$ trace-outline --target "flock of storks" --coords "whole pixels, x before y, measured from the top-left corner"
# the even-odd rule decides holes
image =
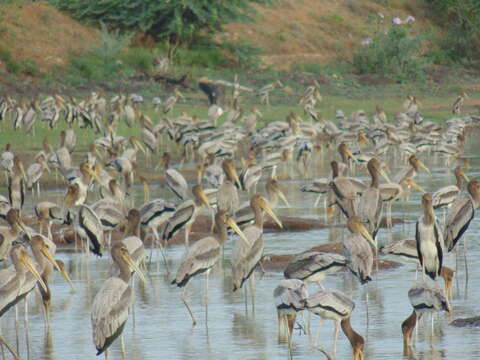
[[[320,281],[327,275],[346,268],[363,284],[371,281],[378,266],[378,253],[398,255],[418,263],[420,277],[408,294],[414,312],[401,325],[406,352],[410,347],[413,330],[423,314],[450,310],[451,283],[454,272],[443,264],[443,257],[458,248],[457,244],[467,230],[480,201],[480,184],[465,174],[469,162],[463,155],[468,129],[475,129],[479,119],[474,116],[461,116],[458,98],[454,105],[454,117],[442,123],[428,121],[421,115],[415,96],[409,95],[398,113],[389,122],[383,108],[377,107],[371,115],[359,109],[347,116],[340,110],[329,121],[315,110],[321,97],[317,83],[307,87],[299,99],[297,113],[292,110],[286,119],[262,123],[260,110],[242,105],[241,87],[237,81],[233,84],[231,105],[225,110],[217,104],[210,105],[206,120],[184,113],[173,117],[172,110],[184,96],[177,90],[165,100],[155,97],[149,104],[138,94],[116,96],[108,100],[95,92],[83,99],[56,95],[27,102],[8,96],[0,97],[0,123],[17,131],[18,137],[34,135],[37,128],[61,129],[59,146],[53,147],[45,137],[42,150],[31,156],[26,168],[25,146],[19,139],[7,144],[0,158],[0,167],[5,173],[8,196],[0,196],[0,215],[7,224],[0,227],[0,260],[11,265],[0,271],[0,317],[24,298],[27,311],[27,295],[37,287],[42,297],[45,319],[48,324],[51,298],[49,282],[55,268],[74,286],[62,262],[54,258],[58,242],[72,242],[77,250],[101,256],[109,249],[112,261],[110,275],[95,297],[91,311],[93,341],[99,356],[121,335],[133,302],[132,282],[135,273],[145,283],[146,244],[157,247],[169,272],[165,246],[182,232],[185,243],[185,253],[171,283],[184,289],[181,298],[195,325],[196,319],[189,305],[185,291],[188,282],[201,273],[205,274],[205,297],[208,298],[208,273],[222,258],[224,244],[232,233],[238,234],[231,253],[232,291],[248,287],[254,296],[254,275],[264,256],[263,227],[265,215],[271,217],[280,229],[283,223],[273,212],[280,199],[291,206],[281,188],[281,180],[296,174],[306,180],[300,191],[318,194],[317,204],[323,197],[326,219],[335,219],[346,226],[348,233],[342,241],[342,253],[306,251],[292,258],[273,296],[278,311],[279,341],[291,344],[297,314],[304,310],[335,322],[335,344],[332,353],[323,352],[328,357],[334,357],[340,327],[351,343],[354,360],[364,359],[365,339],[351,327],[350,319],[356,304],[347,294],[324,288]],[[421,203],[423,214],[417,221],[414,240],[394,241],[379,248],[377,234],[382,226],[388,229],[395,223],[391,209],[413,190],[424,192]],[[432,154],[444,158],[446,165],[454,171],[456,183],[429,194],[415,182],[416,173],[430,170],[419,158]],[[57,187],[66,187],[63,203],[41,201],[41,183],[47,179],[53,185],[53,172]],[[178,202],[149,198],[149,185],[154,182],[148,175],[162,178],[163,184],[172,191]],[[330,159],[331,173],[328,177],[312,180],[317,152]],[[212,235],[199,239],[190,238],[192,226],[201,212],[209,213],[204,230]],[[269,93],[284,84],[278,81],[257,91],[261,103],[270,106]],[[97,137],[87,149],[80,150],[75,139],[95,131]],[[194,184],[187,182],[181,171],[185,163],[195,164]],[[144,186],[144,204],[134,207],[133,193],[137,185]],[[123,121],[140,136],[120,136],[117,131]],[[28,222],[24,207],[27,198],[32,202],[36,220]],[[397,175],[389,175],[391,161],[405,166]],[[367,171],[372,180],[367,184],[354,177]],[[15,349],[2,338],[1,345],[7,347],[14,358],[18,358]],[[257,191],[257,184],[264,179],[266,194]],[[307,282],[316,282],[320,288],[315,291],[307,288]],[[444,278],[445,289],[441,289],[435,282],[438,277]],[[443,209],[443,217],[437,218],[435,209]],[[248,196],[249,201],[241,203],[241,196]],[[80,161],[73,164],[73,155]]]

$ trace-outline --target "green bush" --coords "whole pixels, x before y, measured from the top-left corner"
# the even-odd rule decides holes
[[[38,72],[38,67],[35,61],[29,59],[20,61],[15,60],[12,55],[10,51],[7,49],[0,48],[0,61],[4,62],[6,66],[6,70],[10,73],[14,74],[18,74],[22,73],[26,75],[33,76],[37,75],[39,71]]]
[[[295,71],[316,74],[332,75],[333,74],[338,75],[342,75],[350,73],[353,71],[351,64],[340,59],[335,63],[330,64],[318,63],[319,62],[313,63],[299,63],[294,65],[293,70]]]
[[[480,0],[429,0],[430,6],[432,10],[433,19],[443,26],[447,31],[446,35],[441,43],[441,46],[451,59],[455,61],[464,62],[464,60],[471,61],[478,61],[480,54]]]
[[[0,61],[4,62],[6,66],[7,71],[15,74],[20,72],[20,67],[18,63],[13,59],[11,53],[8,49],[0,48]]]
[[[361,74],[367,73],[380,75],[394,80],[400,82],[407,80],[418,79],[424,77],[426,67],[429,61],[422,53],[425,35],[416,35],[412,34],[412,25],[393,25],[387,32],[379,28],[371,39],[370,44],[363,46],[354,53],[353,60],[354,69]]]
[[[192,40],[205,33],[210,34],[221,30],[223,24],[235,21],[249,20],[255,12],[252,3],[264,3],[270,0],[173,0],[164,1],[152,0],[104,0],[100,1],[84,0],[49,0],[55,5],[63,10],[69,11],[74,17],[95,22],[102,21],[117,28],[125,30],[141,31],[162,39],[167,39],[172,42],[192,43]]]
[[[144,72],[148,72],[152,71],[154,63],[154,55],[151,50],[145,48],[139,47],[135,47],[127,49],[122,56],[122,61],[125,66],[134,70]]]
[[[35,76],[39,74],[39,71],[37,63],[33,60],[29,59],[25,59],[27,60],[20,61],[19,64],[20,68],[20,72],[30,76]]]
[[[190,48],[186,47],[180,47],[176,49],[174,56],[174,62],[181,66],[196,66],[206,68],[215,68],[222,65],[226,62],[225,56],[219,48],[213,44],[205,44],[203,45],[198,45]]]
[[[76,79],[103,81],[113,78],[117,78],[123,75],[124,68],[124,64],[121,59],[122,51],[126,47],[130,40],[130,36],[122,36],[117,32],[111,32],[107,31],[106,27],[102,25],[101,40],[100,45],[91,49],[81,56],[75,56],[70,59],[67,71],[67,76],[71,78]]]

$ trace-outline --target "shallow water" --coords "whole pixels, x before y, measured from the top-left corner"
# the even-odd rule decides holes
[[[155,263],[149,266],[147,286],[135,281],[135,306],[124,330],[127,359],[269,359],[288,359],[287,345],[277,343],[277,319],[272,292],[282,278],[282,273],[269,272],[256,275],[256,299],[254,311],[249,304],[246,310],[243,290],[232,294],[230,260],[232,241],[226,244],[224,261],[211,271],[209,285],[208,325],[205,320],[203,275],[193,279],[188,286],[188,298],[199,324],[192,328],[190,317],[179,298],[180,290],[172,285],[162,262],[159,272]],[[75,283],[77,293],[71,293],[68,285],[57,273],[50,285],[53,293],[50,330],[45,330],[39,294],[29,294],[29,354],[23,332],[23,303],[20,309],[20,351],[22,358],[39,359],[94,359],[95,351],[91,337],[90,311],[93,298],[108,275],[109,260],[107,255],[102,259],[64,252],[56,255],[64,261]],[[337,273],[327,278],[323,284],[329,289],[341,290],[352,296],[356,304],[351,325],[366,339],[366,359],[401,359],[403,350],[400,324],[412,312],[407,293],[415,277],[414,265],[408,263],[399,268],[381,271],[369,285],[363,286],[347,272]],[[455,328],[448,325],[450,319],[443,313],[436,317],[434,334],[431,338],[429,321],[422,321],[413,359],[480,359],[480,328]],[[453,318],[474,316],[480,313],[477,299],[480,295],[480,275],[477,270],[480,264],[480,249],[476,239],[480,231],[480,222],[475,218],[464,237],[468,243],[469,282],[466,286],[463,258],[459,263],[457,278],[454,282]],[[298,233],[294,232],[272,233],[265,234],[265,253],[286,254],[299,252],[319,244],[340,240],[346,231],[341,228],[332,228]],[[414,236],[414,223],[420,213],[420,193],[412,193],[408,200],[393,205],[393,217],[405,217],[408,223],[395,226],[392,233],[383,228],[379,233],[379,243]],[[298,190],[303,180],[281,181],[292,208],[281,206],[276,210],[277,214],[324,219],[323,206],[313,210],[314,195],[304,194]],[[441,158],[421,155],[431,170],[431,174],[418,174],[415,181],[430,192],[454,182],[453,172],[446,170]],[[293,359],[323,358],[322,354],[309,348],[308,336],[296,329],[293,341]],[[1,320],[3,334],[11,344],[15,344],[15,313],[12,309]],[[472,154],[480,153],[480,146],[471,141],[467,147],[466,154],[472,156],[469,177],[479,176],[480,160]],[[333,344],[333,323],[326,321],[321,331],[320,345],[329,352]],[[337,359],[351,358],[351,346],[341,332],[338,344]],[[183,246],[173,246],[168,249],[170,268],[176,270],[183,252]],[[315,159],[319,164],[317,176],[328,175],[327,156]],[[122,358],[118,339],[112,346],[109,354],[111,359]],[[151,189],[152,196],[172,197],[162,188],[158,186]],[[58,201],[63,195],[63,190],[45,194],[49,198]],[[455,268],[455,255],[447,254],[445,265]],[[314,315],[312,331],[315,335],[318,321]],[[364,178],[366,171],[357,168],[356,173]],[[316,290],[315,284],[309,285],[312,292]],[[304,320],[300,315],[298,322],[303,324]]]

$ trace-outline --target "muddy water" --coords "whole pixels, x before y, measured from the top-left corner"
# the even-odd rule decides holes
[[[163,264],[158,267],[154,261],[149,267],[147,284],[135,283],[135,307],[124,330],[126,359],[288,359],[287,345],[277,343],[277,321],[272,295],[274,289],[282,277],[282,273],[257,274],[255,306],[246,305],[243,291],[232,293],[230,265],[229,261],[232,247],[231,241],[226,247],[224,261],[211,272],[208,299],[208,324],[204,302],[203,276],[196,278],[189,284],[187,292],[192,309],[198,321],[197,327],[192,327],[188,313],[179,299],[180,291],[169,283],[173,274],[168,275]],[[108,275],[109,255],[101,259],[65,252],[57,254],[65,262],[78,290],[72,294],[67,284],[56,274],[51,286],[53,296],[49,331],[45,329],[39,295],[29,295],[29,352],[23,332],[23,303],[20,309],[20,351],[22,358],[39,359],[95,359],[95,350],[91,340],[90,311],[93,298]],[[406,264],[399,268],[381,271],[369,285],[363,287],[348,273],[339,273],[326,279],[324,284],[327,288],[341,290],[351,295],[356,304],[351,325],[366,338],[366,359],[402,359],[402,342],[400,323],[412,312],[406,294],[413,283],[415,273],[413,264]],[[430,321],[422,321],[413,359],[480,359],[480,329],[462,329],[449,326],[450,319],[443,313],[436,317],[433,337],[430,333]],[[469,280],[467,285],[462,255],[459,260],[457,279],[454,283],[453,318],[474,316],[480,312],[478,301],[480,294],[480,250],[477,239],[480,232],[480,222],[475,218],[467,232]],[[265,235],[266,253],[279,254],[295,253],[319,244],[340,240],[344,234],[343,228],[334,228],[302,232],[269,233]],[[393,205],[393,216],[407,219],[405,224],[395,226],[392,232],[381,229],[379,243],[414,236],[414,223],[419,215],[420,193],[412,193],[408,199]],[[321,219],[325,216],[322,206],[313,210],[314,195],[302,194],[298,190],[303,181],[295,179],[281,181],[293,208],[280,207],[276,210],[279,214]],[[431,169],[431,174],[419,174],[416,181],[429,191],[454,182],[453,174],[444,165],[441,158],[421,156]],[[323,358],[322,354],[310,348],[308,336],[296,329],[293,342],[293,359]],[[12,308],[1,320],[2,333],[15,346],[15,313]],[[480,153],[480,146],[471,141],[465,153],[472,157],[468,176],[473,177],[479,175],[480,161],[474,154]],[[329,352],[333,344],[333,323],[327,321],[321,331],[320,345]],[[182,245],[168,248],[169,267],[176,269],[184,250]],[[351,347],[342,333],[338,341],[337,359],[348,359],[351,355]],[[319,158],[316,176],[323,176],[328,173],[327,160],[331,157]],[[111,346],[110,359],[121,359],[120,340]],[[152,196],[172,197],[162,187],[151,188]],[[445,264],[455,269],[455,255],[447,254]],[[59,191],[46,194],[48,198],[59,200],[64,192]],[[318,321],[314,316],[312,332],[316,332]],[[365,179],[365,170],[358,169],[357,174]],[[139,187],[136,202],[140,202],[141,196]],[[153,253],[153,260],[158,259],[158,253]],[[316,291],[316,285],[311,285],[311,291]],[[298,321],[303,324],[301,316]]]

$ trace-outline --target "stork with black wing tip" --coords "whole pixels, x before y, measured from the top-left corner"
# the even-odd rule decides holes
[[[403,336],[404,356],[411,356],[412,351],[410,343],[413,331],[416,327],[421,317],[425,314],[431,313],[432,317],[432,335],[433,333],[433,314],[436,312],[445,311],[449,313],[453,310],[452,309],[442,290],[422,284],[423,285],[416,285],[409,290],[408,295],[411,304],[413,308],[412,314],[404,321],[401,326]]]
[[[364,357],[364,348],[365,342],[363,337],[353,330],[351,323],[351,316],[356,304],[347,296],[344,293],[336,291],[321,290],[308,296],[306,300],[306,308],[321,318],[319,329],[323,326],[323,319],[331,319],[335,321],[334,345],[333,350],[333,358],[335,358],[338,335],[341,326],[344,333],[349,340],[352,347],[352,360],[362,360]],[[319,330],[316,337],[319,337]]]
[[[172,191],[173,194],[183,201],[186,201],[188,198],[187,194],[188,190],[188,186],[187,182],[181,173],[174,169],[170,167],[171,157],[169,152],[165,152],[162,157],[160,161],[160,165],[163,165],[165,169],[165,179],[166,183],[165,184],[168,189]]]
[[[432,195],[428,193],[423,195],[422,200],[423,215],[419,219],[416,224],[416,241],[419,261],[422,267],[423,273],[428,275],[433,281],[440,274],[443,261],[444,243],[442,231],[438,223],[433,209],[432,200]]]
[[[250,225],[243,229],[243,233],[248,241],[240,240],[236,240],[232,254],[232,269],[233,291],[240,289],[249,278],[250,280],[252,294],[252,303],[254,300],[254,271],[262,258],[264,249],[263,232],[264,213],[267,213],[278,225],[281,229],[283,227],[282,223],[274,213],[271,208],[267,200],[259,194],[254,194],[250,201],[250,205],[253,211],[255,219],[253,225]]]
[[[133,294],[132,287],[129,285],[132,271],[135,271],[143,282],[147,282],[142,272],[134,262],[127,248],[121,241],[112,246],[111,252],[112,258],[119,270],[118,275],[110,277],[106,280],[93,300],[91,315],[92,333],[94,344],[97,350],[97,355],[104,353],[107,359],[107,350],[112,343],[120,336],[128,319],[128,315],[133,303]]]
[[[445,241],[445,247],[449,252],[452,251],[467,229],[475,215],[476,210],[480,204],[480,185],[475,178],[468,183],[467,188],[468,194],[459,196],[456,199],[452,204],[447,214],[444,231]]]
[[[223,245],[228,236],[227,229],[227,223],[241,237],[242,241],[248,242],[248,240],[233,220],[225,211],[221,210],[215,215],[215,228],[213,236],[203,238],[196,242],[190,247],[187,250],[183,257],[175,278],[171,283],[184,288],[181,298],[191,316],[193,325],[196,325],[196,320],[185,298],[186,286],[189,280],[193,277],[201,273],[205,273],[205,304],[208,305],[208,276],[210,271],[220,258]]]
[[[192,189],[192,193],[194,197],[194,200],[189,200],[180,205],[168,220],[164,228],[162,239],[166,241],[170,240],[174,235],[184,228],[185,232],[185,244],[187,248],[189,245],[189,234],[192,226],[195,221],[198,214],[203,206],[210,208],[210,204],[202,186],[200,185],[195,185]]]
[[[47,288],[31,258],[28,255],[27,249],[21,243],[17,243],[12,246],[9,254],[11,257],[12,265],[0,271],[0,317],[4,315],[7,311],[23,299],[25,299],[25,309],[28,309],[26,297],[35,287],[38,282],[46,292]],[[5,341],[1,336],[0,339],[0,344],[5,345],[15,359],[21,359],[13,350]],[[25,322],[28,323],[28,314],[25,312]]]
[[[305,308],[306,300],[308,296],[308,292],[306,284],[302,280],[296,279],[287,279],[279,281],[281,282],[274,290],[273,294],[277,310],[278,322],[278,342],[287,342],[291,345],[291,340],[293,329],[296,319],[297,313],[301,311]]]

